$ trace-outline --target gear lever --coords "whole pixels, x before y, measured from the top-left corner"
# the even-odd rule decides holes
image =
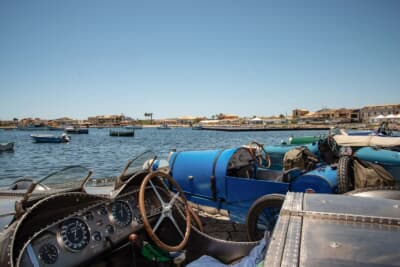
[[[137,266],[136,262],[136,258],[135,247],[139,247],[140,245],[139,236],[133,233],[129,235],[129,241],[131,245],[132,253],[132,267],[136,267]]]

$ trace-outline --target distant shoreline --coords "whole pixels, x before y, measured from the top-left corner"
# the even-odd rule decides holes
[[[357,130],[373,130],[378,128],[380,126],[377,124],[348,123],[346,124],[279,124],[257,125],[251,125],[245,124],[241,125],[233,124],[209,125],[202,125],[200,130],[232,131],[284,131],[307,130],[328,130],[335,127],[336,128],[348,129]],[[187,124],[169,124],[168,126],[172,128],[191,128],[191,126]],[[120,128],[125,126],[104,126],[99,125],[95,126],[91,126],[88,128]],[[50,130],[45,127],[31,128],[23,128],[23,130],[44,130],[42,131]],[[14,126],[0,126],[0,129],[7,130],[13,130],[18,128]],[[150,125],[146,124],[141,126],[144,128],[157,128],[160,126],[158,124],[154,124]],[[396,131],[400,131],[400,126],[393,123],[392,129]]]
[[[204,126],[199,130],[206,130],[221,131],[234,132],[255,131],[286,131],[307,130],[328,130],[331,128],[326,126],[320,127],[300,127],[296,126],[276,127],[254,127],[238,126],[240,127],[232,126]]]

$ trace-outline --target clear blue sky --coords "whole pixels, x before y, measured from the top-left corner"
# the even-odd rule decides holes
[[[98,0],[36,1],[0,0],[0,120],[27,117],[57,118],[63,116],[78,118],[101,114],[123,114],[136,118],[143,118],[143,112],[153,112],[156,119],[186,115],[212,115],[218,113],[234,113],[242,116],[284,114],[295,108],[319,109],[325,107],[360,107],[372,104],[400,103],[400,1],[369,0],[351,1],[347,0],[335,1],[224,1],[220,0],[178,1],[104,1]]]

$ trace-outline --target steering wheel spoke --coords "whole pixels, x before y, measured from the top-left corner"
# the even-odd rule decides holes
[[[161,214],[156,224],[153,229],[154,232],[156,232],[158,228],[159,227],[166,216],[165,217],[164,213],[161,213]]]
[[[184,236],[178,225],[173,216],[172,213],[168,216],[168,217],[174,225],[176,229],[179,233],[182,238],[184,238]]]
[[[174,204],[176,200],[179,196],[179,192],[175,192],[177,193],[175,194],[174,195],[168,204],[169,205],[172,207]]]
[[[150,179],[149,182],[151,186],[157,197],[160,201],[163,206],[165,205],[165,203],[161,196],[160,195],[157,189],[151,181]]]

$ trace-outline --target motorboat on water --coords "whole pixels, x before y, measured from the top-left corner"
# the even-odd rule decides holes
[[[132,129],[113,129],[115,130],[110,130],[109,135],[115,137],[133,137],[134,135],[134,130]]]
[[[202,125],[198,124],[192,126],[192,130],[202,130],[203,129]]]
[[[88,134],[89,132],[89,128],[85,127],[84,128],[76,126],[65,127],[65,132],[71,134]]]
[[[39,143],[65,143],[70,141],[71,139],[69,136],[64,133],[58,136],[57,136],[49,134],[34,134],[30,135],[34,142]]]
[[[162,130],[167,130],[171,129],[171,126],[170,128],[166,122],[162,123],[159,127],[156,128]]]
[[[212,237],[200,230],[196,223],[183,191],[170,175],[155,168],[157,157],[143,153],[128,163],[121,175],[109,182],[103,183],[92,177],[91,171],[81,166],[70,166],[36,181],[27,179],[16,181],[8,187],[0,188],[0,267],[42,266],[153,266],[157,267],[174,266],[196,267],[201,266],[215,267],[238,262],[242,266],[284,266],[288,263],[301,263],[305,266],[400,266],[400,256],[398,250],[400,211],[399,193],[388,190],[367,191],[350,196],[318,194],[288,193],[271,237],[265,235],[257,242],[234,242]]]
[[[139,129],[143,129],[143,125],[139,124],[132,124],[134,125],[129,125],[125,126],[126,129],[130,129],[130,130],[134,129],[132,130]]]
[[[0,152],[7,151],[13,151],[14,149],[14,142],[8,142],[6,143],[0,143]]]

